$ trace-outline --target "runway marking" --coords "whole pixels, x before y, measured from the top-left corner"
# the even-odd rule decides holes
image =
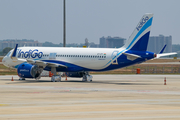
[[[0,106],[8,106],[8,104],[0,104]]]
[[[16,106],[33,105],[37,105],[37,106],[41,105],[48,106],[50,105],[61,106],[59,107],[63,106],[67,106],[69,104],[79,104],[76,106],[80,106],[81,103],[86,103],[87,105],[94,104],[103,104],[110,105],[117,104],[122,105],[129,104],[127,105],[132,104],[141,104],[162,105],[167,105],[180,104],[180,99],[142,99],[128,100],[124,99],[126,100],[88,100],[68,101],[53,102],[31,102],[33,101],[29,102],[25,101],[23,104],[23,102],[19,103],[13,103],[7,102],[9,103],[4,103],[2,104],[7,104],[15,107]]]
[[[42,116],[58,115],[62,115],[60,116],[64,115],[66,116],[67,115],[74,115],[81,114],[79,115],[92,114],[101,114],[116,113],[137,113],[139,112],[144,113],[142,112],[152,113],[157,112],[155,113],[160,112],[179,112],[180,110],[180,109],[165,109],[167,110],[161,109],[163,110],[127,110],[111,111],[94,111],[78,112],[66,112],[50,113],[34,113],[26,114],[28,113],[22,114],[10,114],[0,115],[0,117],[9,117],[24,116],[39,116],[44,115]],[[143,119],[143,118],[169,118],[173,117],[171,118],[180,118],[180,115],[176,116],[170,116],[166,115],[160,116],[154,116],[150,115],[149,117],[148,115],[145,117],[144,116],[134,117],[137,119],[139,118]],[[122,117],[120,118],[130,119],[135,118],[133,117]],[[82,119],[84,119],[83,117]]]
[[[41,86],[22,86],[6,85],[0,85],[1,88],[19,88],[34,89],[44,89],[61,90],[63,92],[75,91],[84,92],[86,91],[87,93],[87,91],[92,92],[102,92],[100,91],[107,92],[125,92],[132,93],[147,94],[162,94],[167,95],[165,94],[172,95],[180,95],[180,92],[178,91],[170,91],[154,90],[141,90],[125,89],[110,89],[106,88],[108,89],[98,88],[91,88],[75,87],[57,87]]]

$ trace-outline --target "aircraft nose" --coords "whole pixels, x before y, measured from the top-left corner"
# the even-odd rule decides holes
[[[2,63],[5,65],[6,65],[6,61],[7,57],[5,57],[2,59]]]
[[[5,60],[5,57],[3,57],[2,61],[4,64]]]

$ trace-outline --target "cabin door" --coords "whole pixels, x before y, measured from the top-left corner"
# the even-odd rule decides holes
[[[58,53],[50,53],[49,55],[49,59],[56,59],[56,54]]]

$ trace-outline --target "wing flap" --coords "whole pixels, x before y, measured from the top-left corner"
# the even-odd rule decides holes
[[[67,66],[61,64],[53,63],[46,63],[47,66],[52,67],[63,67],[67,68]]]
[[[28,62],[28,63],[40,66],[42,66],[44,69],[46,66],[51,67],[63,67],[67,68],[68,67],[62,64],[52,63],[48,62],[44,62],[40,60],[36,60],[26,59],[17,59],[20,61],[24,62]]]

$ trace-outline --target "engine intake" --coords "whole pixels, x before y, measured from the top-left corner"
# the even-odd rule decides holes
[[[42,71],[37,65],[27,64],[29,63],[22,63],[24,64],[20,64],[17,70],[19,77],[24,78],[38,78],[40,75]]]

